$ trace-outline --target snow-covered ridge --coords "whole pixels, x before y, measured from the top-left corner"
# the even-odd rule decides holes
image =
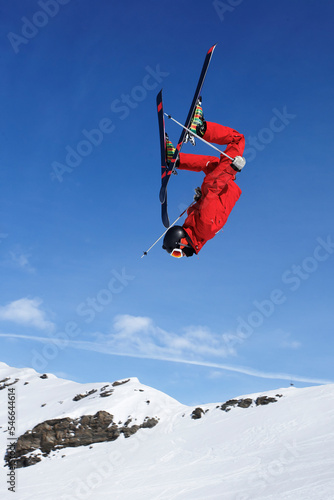
[[[37,423],[52,418],[60,418],[67,416],[74,418],[80,417],[83,413],[88,414],[99,410],[112,411],[116,419],[123,421],[128,418],[128,412],[129,408],[137,412],[139,417],[146,416],[147,404],[143,405],[142,402],[148,401],[150,396],[155,395],[151,404],[154,412],[159,409],[168,406],[168,407],[181,406],[178,402],[161,392],[141,384],[136,377],[113,382],[91,383],[83,384],[59,378],[51,374],[41,374],[32,369],[18,369],[9,367],[3,363],[0,364],[0,389],[14,383],[17,395],[20,416],[24,415],[24,419],[18,417],[18,434],[21,434]]]
[[[205,409],[188,407],[180,403],[163,393],[140,383],[136,377],[107,383],[82,384],[58,378],[52,374],[41,374],[32,369],[17,369],[0,362],[0,390],[15,386],[19,414],[24,415],[24,419],[18,417],[16,432],[17,437],[32,429],[38,424],[49,420],[69,418],[77,419],[84,415],[91,415],[99,411],[109,412],[119,424],[125,423],[130,419],[135,422],[146,420],[150,416],[159,420],[167,419],[171,416],[191,414],[193,419],[199,418],[211,409],[218,408],[228,412],[233,407],[244,408],[277,401],[281,394],[265,396],[261,395],[255,395],[251,398],[238,398],[218,405],[212,404],[206,405]],[[0,414],[2,419],[1,409]]]
[[[10,389],[15,387],[17,414],[16,437],[26,438],[33,434],[33,438],[58,436],[61,446],[55,446],[51,439],[48,453],[38,448],[26,456],[39,455],[39,463],[17,470],[20,500],[31,498],[31,491],[35,500],[90,498],[112,498],[126,500],[211,498],[232,500],[277,499],[329,500],[333,498],[334,435],[332,421],[334,410],[334,385],[299,389],[292,387],[261,393],[237,397],[229,401],[207,404],[198,408],[185,406],[163,393],[140,383],[136,378],[104,383],[82,384],[61,379],[49,374],[40,374],[31,369],[15,369],[0,362],[0,434],[3,465],[7,443],[7,399]],[[7,498],[5,471],[3,466],[0,477],[0,498]],[[81,436],[83,447],[80,442],[72,443]],[[40,484],[41,475],[47,479]]]

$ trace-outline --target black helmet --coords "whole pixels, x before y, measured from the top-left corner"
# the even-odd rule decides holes
[[[170,228],[166,233],[163,242],[162,248],[166,250],[170,255],[174,249],[180,249],[181,246],[184,253],[187,257],[192,256],[194,252],[194,250],[190,244],[189,245],[189,238],[186,232],[182,226],[177,226],[177,225]],[[188,245],[181,245],[181,239],[186,238],[188,242]]]

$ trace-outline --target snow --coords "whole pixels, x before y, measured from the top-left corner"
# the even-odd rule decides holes
[[[89,447],[67,448],[53,452],[36,465],[16,470],[16,493],[8,492],[3,458],[7,443],[7,388],[0,390],[0,430],[2,465],[0,480],[0,494],[2,499],[12,498],[42,500],[108,499],[119,500],[195,500],[199,499],[240,500],[334,500],[334,426],[334,385],[320,386],[302,389],[292,387],[235,398],[276,397],[277,402],[264,406],[236,407],[227,412],[218,408],[224,401],[201,406],[206,413],[198,421],[190,418],[194,407],[185,406],[161,392],[142,384],[135,378],[115,387],[109,382],[90,384],[79,384],[49,375],[45,380],[32,369],[15,369],[0,362],[0,380],[10,377],[7,384],[19,379],[15,385],[17,397],[17,436],[48,419],[69,416],[74,418],[104,410],[114,415],[114,421],[123,423],[130,417],[140,425],[147,416],[159,419],[158,425],[151,429],[141,429],[134,435],[127,439],[122,436],[112,442],[95,444]],[[74,396],[86,393],[96,388],[94,393],[78,401],[73,401]],[[100,397],[101,390],[113,390],[112,396]]]

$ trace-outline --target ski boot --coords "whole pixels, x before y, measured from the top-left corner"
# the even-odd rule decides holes
[[[202,188],[199,187],[195,188],[195,194],[193,198],[193,200],[196,202],[200,200],[198,199],[200,199],[202,195],[201,189]]]
[[[193,145],[197,144],[196,143],[194,135],[198,135],[200,137],[204,136],[206,129],[206,122],[204,119],[203,110],[201,105],[202,103],[202,99],[203,98],[199,97],[198,101],[191,124],[189,128],[193,134],[187,133],[184,142],[189,142]]]
[[[175,152],[175,148],[169,138],[168,134],[166,132],[165,134],[166,152],[166,160],[167,164],[170,164]]]
[[[165,131],[166,151],[166,161],[168,166],[171,167],[171,162],[173,158],[175,152],[175,148],[169,138],[168,134]],[[177,159],[174,165],[172,173],[176,174],[177,172],[175,171],[176,167],[177,169],[179,164],[179,159]]]

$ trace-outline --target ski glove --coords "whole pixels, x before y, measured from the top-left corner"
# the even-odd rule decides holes
[[[246,162],[245,158],[240,156],[236,156],[233,161],[231,165],[233,169],[240,172],[244,166],[245,166]]]
[[[198,188],[195,188],[195,193],[194,198],[193,198],[195,202],[199,201],[200,197],[201,199],[202,193],[200,187],[196,187]]]

